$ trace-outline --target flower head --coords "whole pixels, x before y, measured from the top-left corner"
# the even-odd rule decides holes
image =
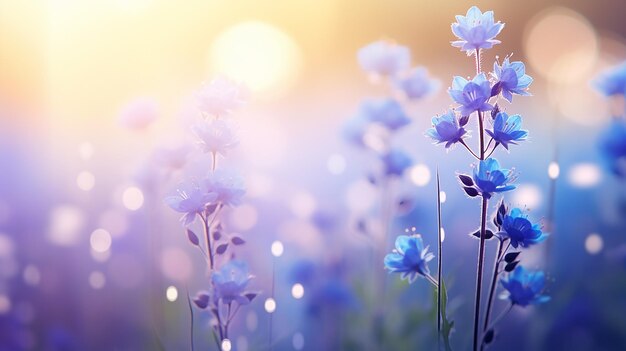
[[[208,120],[201,120],[192,127],[192,131],[196,136],[198,145],[201,150],[206,153],[218,154],[225,156],[228,150],[233,148],[238,145],[239,141],[235,132],[234,127],[230,121],[223,119],[212,119]]]
[[[466,130],[461,126],[458,118],[453,110],[449,110],[447,113],[440,116],[436,116],[432,118],[433,127],[427,130],[426,134],[438,143],[445,143],[445,147],[448,148],[457,142],[462,141],[463,137],[466,133]]]
[[[383,99],[369,100],[365,101],[361,104],[360,111],[364,116],[363,118],[365,118],[371,122],[380,124],[390,130],[397,130],[411,123],[411,121],[400,104],[396,100],[389,98],[385,98]]]
[[[370,73],[387,76],[395,75],[399,72],[409,68],[411,59],[409,48],[386,41],[376,41],[360,49],[357,54],[358,62],[362,69]]]
[[[142,98],[138,98],[131,102],[122,109],[119,116],[119,123],[126,128],[134,130],[141,130],[146,128],[158,118],[159,114],[157,102],[153,99],[144,97]]]
[[[493,76],[496,78],[497,82],[493,89],[492,95],[496,95],[500,92],[507,101],[512,102],[512,94],[525,96],[529,96],[528,89],[529,85],[534,81],[529,75],[525,74],[525,66],[521,61],[510,62],[507,56],[500,67],[496,61],[494,64],[494,69]]]
[[[405,235],[401,235],[396,239],[395,246],[395,250],[384,258],[384,266],[392,273],[402,273],[402,279],[408,278],[409,282],[413,282],[419,275],[425,276],[430,273],[426,264],[433,259],[434,255],[424,245],[420,235],[415,235],[409,236]]]
[[[202,87],[196,94],[196,98],[199,109],[204,113],[216,117],[227,115],[246,102],[248,93],[246,88],[241,85],[237,84],[232,81],[222,77],[218,77]]]
[[[452,24],[452,31],[459,40],[452,42],[452,46],[459,47],[462,51],[466,51],[469,55],[480,49],[489,49],[501,42],[495,38],[503,28],[504,24],[500,22],[494,23],[494,15],[493,11],[489,11],[482,13],[476,6],[472,6],[467,12],[466,16],[456,15],[457,22]]]
[[[534,224],[529,221],[527,216],[519,208],[515,208],[510,211],[510,213],[504,216],[502,223],[502,230],[501,234],[510,239],[511,240],[511,244],[515,249],[519,246],[526,247],[539,243],[547,238],[547,234],[543,233],[539,224]]]
[[[510,116],[504,112],[499,112],[494,119],[493,130],[486,130],[487,133],[498,143],[503,145],[507,150],[510,143],[514,145],[519,141],[527,140],[528,131],[521,129],[522,117],[518,114]]]
[[[541,271],[532,272],[527,270],[521,266],[517,266],[516,269],[505,278],[501,279],[500,281],[505,290],[500,296],[501,299],[509,299],[512,304],[518,305],[523,307],[532,304],[538,304],[548,302],[551,297],[542,294],[545,284],[545,274]]]
[[[501,169],[497,160],[493,158],[487,158],[489,159],[479,161],[478,167],[474,171],[473,178],[475,183],[484,197],[490,198],[492,193],[497,193],[512,190],[516,186],[507,184],[512,180],[512,171],[505,169]]]
[[[416,100],[427,96],[438,90],[441,84],[439,80],[431,79],[428,75],[428,70],[424,67],[417,67],[410,72],[407,76],[401,77],[394,79],[394,85],[404,93],[406,97],[412,100]]]
[[[389,176],[402,176],[405,170],[412,165],[412,161],[410,157],[404,152],[400,150],[396,149],[391,149],[381,157],[384,167],[385,174]]]
[[[235,173],[221,169],[219,169],[209,174],[205,180],[205,185],[210,191],[215,193],[217,196],[216,202],[228,206],[236,206],[240,204],[245,193],[245,188],[243,179]]]
[[[491,87],[484,73],[480,73],[474,77],[471,81],[459,76],[454,77],[451,88],[448,91],[452,99],[462,106],[460,111],[462,116],[467,116],[476,111],[490,111],[493,107],[487,102],[491,95]]]
[[[620,177],[626,177],[626,120],[614,118],[610,123],[606,129],[600,134],[599,144],[602,155],[611,172]]]
[[[242,305],[248,304],[251,300],[245,296],[247,286],[253,277],[249,273],[247,264],[243,261],[239,260],[231,260],[225,264],[218,270],[214,271],[211,276],[211,280],[214,288],[216,300],[221,300],[224,304],[228,304],[234,301]]]
[[[596,79],[592,82],[596,89],[606,96],[621,95],[626,95],[626,61],[605,71],[596,77]]]
[[[197,215],[202,213],[207,207],[218,199],[218,195],[215,191],[209,190],[204,184],[191,183],[181,185],[177,191],[177,195],[166,197],[164,201],[171,208],[176,211],[184,214],[181,219],[184,225],[187,226],[192,223]]]

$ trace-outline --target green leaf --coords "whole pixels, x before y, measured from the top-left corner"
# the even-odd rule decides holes
[[[447,312],[447,305],[448,299],[447,290],[443,279],[439,282],[442,290],[442,299],[441,303],[442,311],[442,326],[441,328],[442,332],[441,336],[444,342],[444,346],[446,351],[451,351],[450,340],[450,335],[453,329],[454,325],[454,321],[448,319]]]

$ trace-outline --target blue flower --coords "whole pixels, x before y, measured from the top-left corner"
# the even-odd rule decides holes
[[[545,284],[545,274],[541,271],[532,272],[527,270],[522,266],[518,266],[512,273],[509,273],[507,277],[500,280],[502,286],[507,290],[500,295],[500,299],[509,299],[512,304],[524,307],[530,304],[537,304],[544,303],[550,300],[550,297],[543,295],[542,294]]]
[[[385,174],[389,176],[402,176],[405,170],[412,165],[412,160],[407,154],[402,151],[395,149],[393,149],[383,155],[382,155],[381,159],[383,162]]]
[[[601,73],[593,82],[596,89],[606,96],[621,95],[626,94],[626,61]]]
[[[407,279],[411,283],[420,275],[425,276],[429,274],[427,263],[434,258],[434,254],[428,251],[428,247],[424,247],[422,239],[420,235],[414,235],[410,236],[404,235],[400,235],[396,240],[395,245],[396,249],[391,253],[386,255],[384,262],[385,267],[392,273],[402,273],[402,279]]]
[[[378,123],[391,130],[397,130],[411,123],[411,121],[400,104],[396,100],[389,98],[383,98],[385,99],[368,100],[361,104],[361,111],[370,122]]]
[[[605,161],[611,171],[616,175],[622,177],[626,177],[626,120],[615,118],[600,135],[599,142],[600,150]]]
[[[447,113],[438,117],[436,116],[432,118],[433,128],[427,129],[426,135],[432,138],[438,143],[446,143],[445,147],[448,148],[455,143],[462,141],[463,136],[466,134],[466,130],[460,125],[459,120],[453,110],[449,110]]]
[[[513,247],[516,248],[519,246],[527,248],[531,245],[539,243],[547,238],[547,234],[544,234],[541,229],[539,224],[534,224],[529,221],[527,216],[519,208],[515,208],[510,211],[510,213],[504,216],[502,224],[502,230],[501,234],[505,237],[509,238]]]
[[[423,67],[417,67],[410,72],[407,76],[395,79],[394,84],[397,88],[403,91],[407,98],[414,100],[428,96],[438,90],[441,84],[440,81],[429,78],[427,69]]]
[[[527,92],[529,85],[534,81],[529,75],[525,74],[525,66],[522,62],[518,61],[510,63],[507,56],[501,66],[496,61],[494,64],[494,72],[493,74],[497,80],[497,82],[491,95],[496,95],[501,92],[503,97],[508,101],[512,103],[512,94],[526,96],[530,96],[531,94]]]
[[[183,184],[177,190],[178,194],[173,196],[166,197],[164,200],[167,205],[177,212],[184,213],[181,220],[185,226],[190,225],[195,219],[196,215],[201,214],[207,207],[218,199],[218,193],[208,189],[207,187],[202,184],[193,184]]]
[[[343,137],[349,142],[354,144],[358,146],[365,146],[364,138],[366,133],[368,129],[372,123],[369,119],[369,115],[363,113],[363,107],[361,107],[356,115],[346,121],[347,122],[343,125],[342,132]]]
[[[472,54],[479,49],[489,49],[501,41],[493,39],[503,30],[504,24],[500,22],[494,23],[494,16],[493,11],[488,11],[483,14],[476,6],[472,6],[467,12],[466,16],[456,15],[457,23],[453,23],[451,27],[454,34],[460,40],[451,42],[453,47],[458,47],[462,50],[466,51],[468,55]]]
[[[368,72],[388,76],[394,75],[401,71],[408,69],[410,65],[411,58],[409,48],[386,41],[376,41],[360,49],[357,54],[357,60],[362,69]]]
[[[197,138],[198,145],[201,150],[206,153],[218,154],[224,156],[226,155],[227,151],[238,145],[239,141],[235,132],[233,124],[230,121],[223,119],[219,119],[203,120],[199,122],[192,127],[193,132]]]
[[[475,183],[478,187],[484,197],[490,198],[492,193],[508,191],[516,188],[514,185],[507,185],[508,182],[512,181],[511,177],[512,173],[510,170],[505,169],[501,169],[497,160],[493,158],[487,158],[489,159],[479,161],[478,167],[474,171],[473,178]]]
[[[490,111],[493,107],[487,102],[491,96],[491,87],[484,73],[481,73],[474,77],[472,81],[469,81],[459,76],[454,77],[451,88],[448,91],[452,99],[457,103],[461,105],[461,116],[467,116],[476,111]]]
[[[247,265],[244,261],[238,260],[232,260],[224,264],[219,270],[212,272],[211,279],[215,294],[216,301],[221,300],[225,305],[235,301],[242,305],[248,304],[251,300],[245,296],[247,286],[253,277],[253,276],[249,274]]]
[[[508,151],[509,144],[515,145],[519,141],[526,140],[529,131],[521,130],[522,117],[518,114],[510,116],[504,112],[498,112],[494,121],[493,130],[486,130],[487,133],[498,143],[503,145]]]
[[[223,205],[233,206],[237,206],[242,202],[242,198],[245,194],[246,189],[245,188],[243,179],[238,175],[236,173],[227,171],[222,169],[219,169],[207,175],[209,176],[205,179],[205,184],[208,190],[217,194],[217,202]]]

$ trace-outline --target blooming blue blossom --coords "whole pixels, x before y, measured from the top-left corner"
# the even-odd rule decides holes
[[[524,307],[530,304],[539,304],[549,301],[550,297],[542,294],[545,284],[545,274],[541,271],[532,272],[521,266],[517,266],[515,270],[506,277],[500,280],[501,283],[505,290],[500,296],[501,299],[509,299],[512,304]]]
[[[593,82],[593,84],[600,92],[606,96],[621,95],[626,95],[626,61],[622,63],[605,71],[598,76]]]
[[[498,193],[515,189],[515,186],[507,184],[512,180],[512,171],[505,169],[501,169],[497,160],[493,158],[489,158],[485,160],[481,160],[474,171],[473,178],[475,183],[484,197],[490,198],[492,193]]]
[[[433,93],[438,90],[441,84],[437,79],[431,79],[428,75],[428,70],[424,67],[416,67],[408,75],[394,79],[394,85],[404,93],[408,99],[414,100],[422,98],[432,94]]]
[[[217,196],[216,202],[226,206],[236,206],[240,204],[245,193],[245,188],[243,178],[233,172],[222,169],[219,169],[209,174],[205,180],[205,184],[206,188],[218,195]]]
[[[504,112],[499,112],[496,116],[493,126],[493,130],[486,130],[487,133],[498,143],[503,145],[507,150],[510,143],[514,145],[519,141],[527,140],[528,131],[521,129],[522,117],[518,114],[510,116]]]
[[[208,120],[201,120],[192,127],[192,130],[196,137],[199,148],[206,153],[218,154],[222,156],[226,155],[227,151],[237,146],[239,141],[234,129],[232,122],[224,119],[212,119]]]
[[[527,96],[531,95],[528,91],[529,85],[534,81],[529,75],[525,74],[525,66],[521,61],[510,62],[507,56],[500,67],[496,61],[494,64],[494,70],[493,74],[497,81],[492,94],[493,95],[500,93],[507,101],[512,102],[512,94]]]
[[[402,273],[402,279],[407,279],[411,283],[420,275],[425,276],[429,274],[427,263],[435,257],[424,244],[420,235],[401,235],[396,239],[395,246],[395,250],[384,258],[384,266],[392,273]]]
[[[539,224],[534,224],[529,221],[527,216],[519,208],[515,208],[510,211],[510,213],[504,216],[502,223],[502,230],[500,234],[509,239],[512,247],[517,248],[518,246],[527,247],[539,243],[547,238],[547,234],[543,233]]]
[[[474,77],[471,81],[459,76],[454,77],[451,88],[448,91],[452,99],[462,107],[460,111],[462,116],[467,116],[476,111],[489,111],[494,107],[487,102],[491,96],[491,87],[484,73],[480,73]]]
[[[216,301],[222,301],[225,305],[235,301],[241,305],[247,304],[250,302],[249,298],[245,296],[246,290],[249,283],[253,276],[249,274],[248,266],[244,261],[238,260],[230,260],[219,269],[213,272],[211,276],[211,280],[213,284]]]
[[[476,50],[483,49],[489,49],[501,42],[494,38],[500,33],[504,26],[501,22],[494,23],[494,15],[493,11],[489,11],[482,13],[476,6],[472,6],[467,12],[466,16],[456,15],[457,22],[452,24],[452,31],[459,40],[452,42],[452,46],[459,47],[462,51],[466,51],[468,55],[474,54]]]
[[[380,157],[383,162],[385,174],[389,176],[401,176],[407,168],[412,165],[412,161],[410,157],[404,152],[400,150],[396,149],[392,149]]]
[[[409,68],[411,59],[409,48],[386,41],[376,41],[360,49],[357,54],[358,62],[362,69],[370,73],[387,76],[391,76]]]
[[[235,109],[239,107],[245,103],[247,99],[248,93],[247,89],[243,86],[223,77],[218,77],[202,87],[196,94],[197,105],[200,111],[210,116],[218,117],[228,115]]]
[[[208,205],[213,204],[218,198],[218,193],[212,190],[210,190],[203,184],[192,183],[188,184],[184,184],[177,190],[178,194],[173,196],[166,197],[164,202],[175,211],[185,214],[181,218],[181,220],[185,226],[190,225],[195,219],[196,215],[201,214],[206,209]]]
[[[445,143],[445,147],[448,148],[455,143],[462,141],[463,137],[466,133],[466,130],[460,125],[459,120],[453,110],[449,110],[447,113],[440,116],[436,116],[432,118],[433,128],[427,129],[426,135],[430,137],[438,143]]]
[[[614,118],[600,135],[599,140],[600,151],[610,171],[616,175],[622,177],[626,177],[626,121],[622,118]]]

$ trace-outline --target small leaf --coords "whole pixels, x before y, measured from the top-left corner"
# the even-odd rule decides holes
[[[216,208],[217,208],[217,204],[212,204],[208,206],[207,206],[205,210],[206,214],[209,215],[215,212]]]
[[[192,230],[188,229],[186,230],[188,239],[193,245],[198,246],[199,244],[199,239],[198,237]]]
[[[506,214],[507,210],[506,204],[505,204],[504,200],[501,200],[501,201],[498,208],[498,214],[502,215],[503,217]]]
[[[212,235],[213,239],[216,241],[220,240],[222,236],[221,232],[219,230],[215,230]]]
[[[464,174],[458,174],[458,177],[462,184],[468,187],[473,187],[474,185],[474,183],[472,177],[469,176]]]
[[[512,253],[507,253],[504,258],[505,260],[505,262],[510,263],[516,260],[519,255],[522,252],[510,252]]]
[[[505,271],[508,272],[512,272],[516,267],[518,265],[520,261],[514,261],[510,263],[508,263],[505,267]]]
[[[469,119],[469,115],[467,116],[462,116],[459,120],[460,127],[463,127],[468,123]]]
[[[492,239],[494,236],[494,234],[490,229],[486,229],[485,234],[485,239],[488,240]]]
[[[229,244],[227,243],[225,243],[218,246],[217,246],[216,250],[216,254],[220,255],[225,253],[227,249]]]
[[[493,341],[494,337],[495,334],[493,329],[489,329],[485,334],[483,339],[483,343],[485,344],[489,344]]]
[[[480,239],[480,229],[477,229],[477,230],[471,233],[470,236],[476,237],[476,238]]]
[[[201,309],[205,309],[208,306],[209,302],[209,295],[206,293],[199,293],[194,297],[193,301],[196,306]]]
[[[502,86],[501,82],[498,82],[492,87],[491,92],[491,97],[498,95],[501,91],[502,90]]]
[[[495,215],[493,219],[493,223],[496,227],[500,228],[502,224],[501,221],[501,220],[498,214]]]
[[[244,296],[251,302],[252,302],[254,298],[259,294],[257,293],[246,293]]]
[[[500,111],[499,105],[496,103],[494,106],[494,107],[491,112],[491,115],[492,119],[495,119],[497,115]]]
[[[472,187],[463,187],[463,189],[467,195],[471,197],[475,197],[479,195],[479,193],[477,189]]]
[[[242,245],[246,243],[247,242],[243,239],[237,236],[233,236],[231,239],[231,242],[235,245]]]

